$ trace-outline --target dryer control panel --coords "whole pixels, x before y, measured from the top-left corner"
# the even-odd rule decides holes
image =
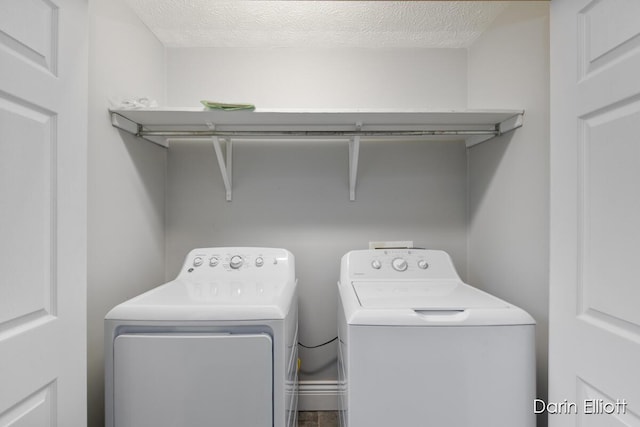
[[[342,259],[341,280],[345,283],[355,280],[373,280],[377,279],[384,280],[422,280],[439,279],[460,280],[450,257],[446,252],[439,250],[413,249],[377,249],[375,250],[361,250],[348,252]]]
[[[271,279],[277,280],[278,276],[285,277],[295,277],[294,270],[294,259],[292,254],[285,249],[273,248],[243,247],[222,247],[220,248],[199,248],[191,251],[186,258],[178,278],[189,279],[222,279],[232,280],[236,279],[249,280],[255,280],[266,275]]]

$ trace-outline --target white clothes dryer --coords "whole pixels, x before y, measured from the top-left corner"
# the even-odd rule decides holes
[[[114,307],[105,317],[105,381],[106,427],[198,427],[202,426],[273,427],[295,426],[297,422],[297,287],[293,255],[284,249],[266,248],[200,248],[189,253],[176,279]]]
[[[534,319],[523,310],[462,282],[448,254],[437,250],[408,249],[404,250],[365,250],[348,252],[342,259],[339,292],[338,326],[339,330],[339,378],[343,389],[339,424],[351,427],[427,426],[446,427],[534,427],[536,422],[532,409],[535,393],[535,368]]]

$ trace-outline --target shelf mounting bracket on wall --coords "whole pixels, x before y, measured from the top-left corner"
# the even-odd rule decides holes
[[[354,135],[349,141],[349,193],[350,201],[355,201],[355,192],[357,180],[357,175],[359,154],[360,140],[360,135]],[[362,127],[362,123],[358,122],[356,125],[356,130],[357,132],[361,131]]]
[[[212,141],[215,152],[220,170],[223,180],[226,192],[226,201],[232,201],[232,142],[231,138],[225,139],[226,162],[223,155],[220,142],[221,138],[217,136],[213,136]]]

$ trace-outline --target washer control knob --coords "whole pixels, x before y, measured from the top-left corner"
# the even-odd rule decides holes
[[[220,260],[216,257],[211,257],[209,260],[209,265],[212,267],[214,267],[218,265],[219,261]]]
[[[255,261],[256,268],[257,267],[262,267],[264,264],[264,259],[261,257],[257,257]]]
[[[381,262],[378,260],[373,260],[371,263],[371,267],[377,270],[378,268],[379,270],[382,266]]]
[[[392,267],[397,271],[402,272],[408,269],[408,264],[406,260],[402,258],[396,258],[392,260]]]
[[[233,269],[239,269],[243,264],[243,258],[239,255],[235,255],[231,257],[230,262],[230,267]]]
[[[202,257],[195,257],[193,261],[193,265],[196,267],[202,265],[203,261]]]
[[[428,263],[424,260],[419,260],[418,263],[418,267],[423,270],[428,268],[429,267]]]

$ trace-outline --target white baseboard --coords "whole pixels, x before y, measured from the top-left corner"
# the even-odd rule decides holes
[[[337,381],[299,381],[298,411],[334,411],[338,410],[339,400],[340,396]]]

